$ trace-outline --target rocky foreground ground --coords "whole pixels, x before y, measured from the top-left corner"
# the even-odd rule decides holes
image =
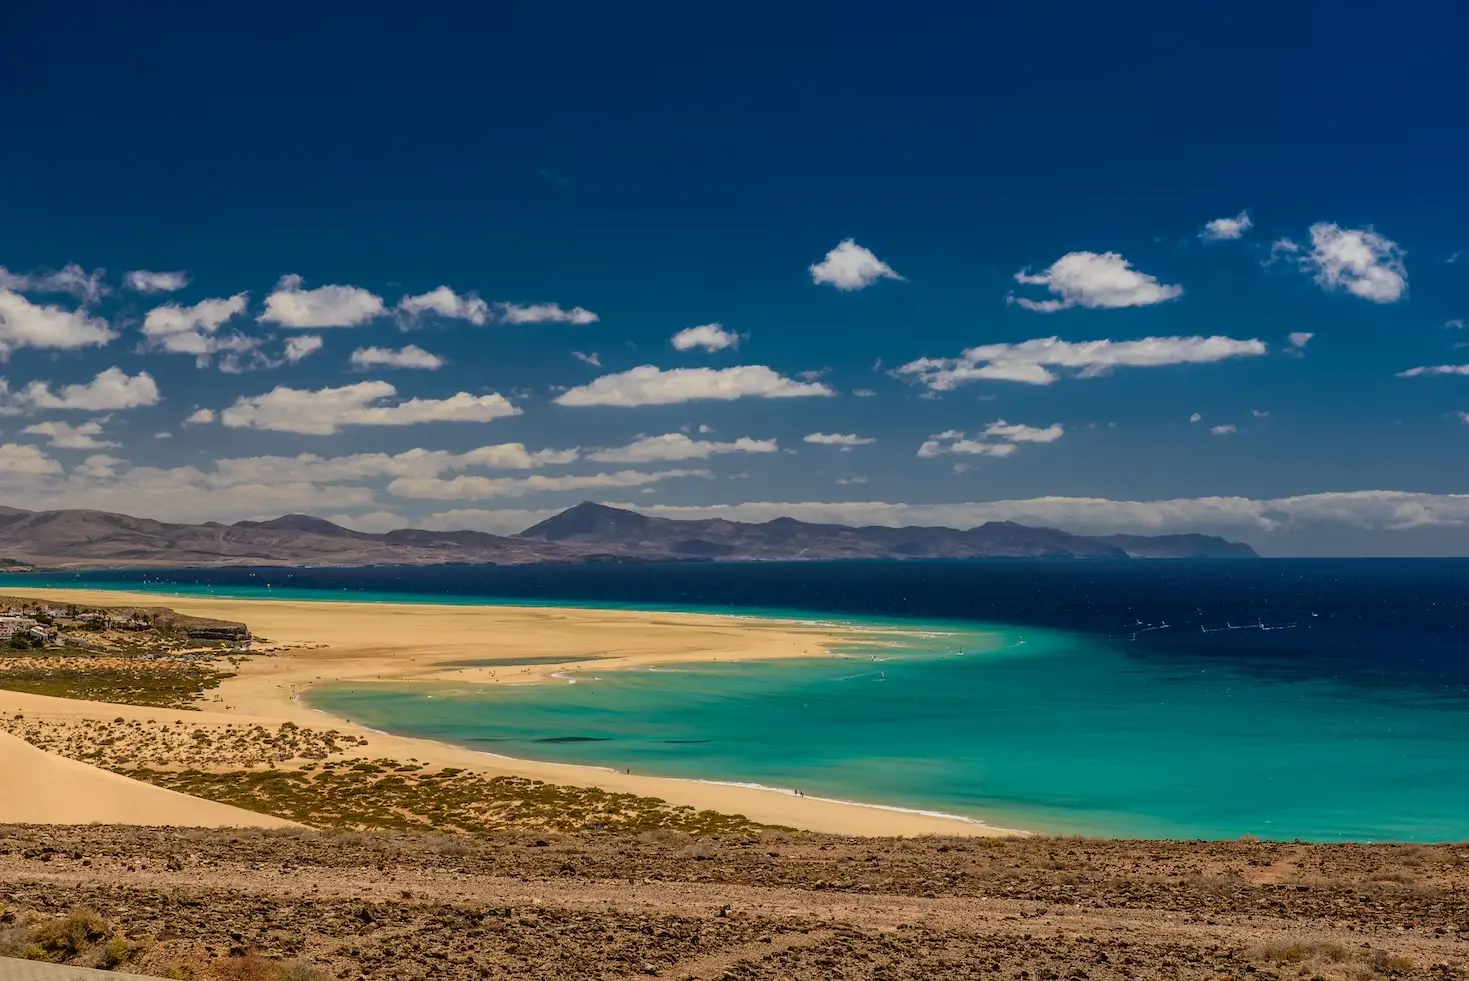
[[[174,978],[297,979],[606,979],[648,977],[775,981],[829,979],[1015,978],[1030,981],[1173,978],[1338,979],[1469,978],[1469,846],[1327,846],[1246,842],[1216,843],[1109,842],[1073,839],[844,839],[786,832],[695,838],[681,833],[453,836],[396,832],[226,832],[0,827],[0,951]]]

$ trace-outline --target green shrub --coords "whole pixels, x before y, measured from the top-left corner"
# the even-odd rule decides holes
[[[31,929],[31,940],[45,951],[50,959],[63,960],[75,957],[100,942],[113,936],[116,931],[112,925],[93,910],[80,908],[63,917],[39,924]]]

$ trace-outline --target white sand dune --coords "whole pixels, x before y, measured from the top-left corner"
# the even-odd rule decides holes
[[[101,823],[151,826],[202,827],[294,827],[294,822],[221,803],[200,799],[142,782],[74,760],[47,753],[10,734],[0,733],[0,823],[55,824]]]

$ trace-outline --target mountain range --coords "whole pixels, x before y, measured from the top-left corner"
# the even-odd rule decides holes
[[[91,510],[30,511],[0,506],[0,560],[54,568],[135,568],[139,567],[423,565],[453,563],[523,564],[553,562],[624,562],[964,558],[1252,558],[1258,556],[1248,545],[1202,534],[1085,536],[1009,522],[989,522],[964,531],[940,527],[853,527],[780,518],[759,524],[718,519],[675,520],[584,501],[511,537],[472,531],[397,530],[379,534],[351,530],[321,518],[296,513],[265,521],[178,524]]]

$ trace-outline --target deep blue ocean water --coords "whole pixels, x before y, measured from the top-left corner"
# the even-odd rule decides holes
[[[422,687],[318,690],[312,703],[375,727],[446,739],[508,755],[803,789],[805,793],[963,814],[996,824],[1060,832],[1135,836],[1439,840],[1469,839],[1469,560],[1264,560],[1179,562],[979,562],[714,564],[503,568],[224,570],[10,577],[13,583],[95,586],[221,595],[448,602],[547,602],[818,617],[925,631],[902,649],[799,662],[704,665],[580,677],[579,683],[479,691]]]

